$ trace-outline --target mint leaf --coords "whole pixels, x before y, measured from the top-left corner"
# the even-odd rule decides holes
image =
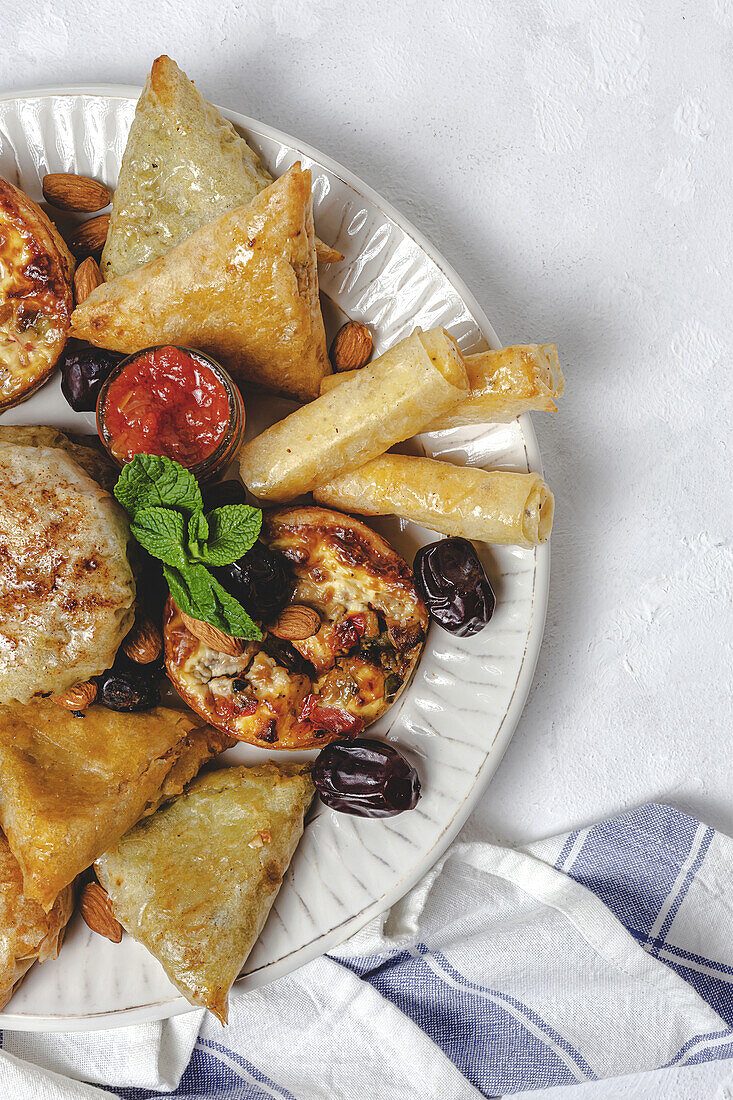
[[[262,520],[261,511],[246,505],[232,505],[219,508],[204,516],[201,490],[191,472],[172,460],[162,456],[138,455],[124,467],[115,487],[115,495],[131,517],[131,533],[148,552],[163,563],[163,571],[174,601],[184,613],[215,626],[231,636],[259,641],[261,632],[242,605],[219,584],[206,567],[230,564],[247,552],[258,537]]]
[[[262,633],[245,610],[211,575],[203,565],[191,565],[184,571],[164,565],[163,572],[174,601],[182,612],[217,627],[231,636],[252,640],[261,640]]]
[[[262,514],[260,510],[249,506],[240,504],[223,506],[210,512],[206,518],[208,522],[208,535],[199,547],[199,557],[204,563],[215,566],[222,566],[230,564],[242,557],[252,546],[259,535],[262,522]]]
[[[182,612],[197,618],[195,603],[184,574],[180,570],[163,564],[163,574],[175,603]]]
[[[194,560],[199,560],[201,557],[201,543],[207,539],[209,534],[209,526],[206,518],[202,512],[197,512],[190,517],[188,523],[188,550],[190,557]]]
[[[151,506],[157,506],[178,509],[189,514],[204,510],[201,491],[193,474],[178,463],[166,457],[142,454],[137,456],[123,468],[114,490],[115,496],[133,519],[138,511]]]
[[[248,640],[259,640],[263,637],[261,631],[253,621],[243,606],[222,587],[216,579],[212,578],[213,586],[213,594],[218,604],[220,615],[227,625],[221,628],[230,635]]]
[[[184,541],[185,525],[183,514],[164,507],[148,507],[136,512],[130,528],[135,538],[149,553],[163,562],[180,570],[185,570],[188,564]]]
[[[185,577],[194,602],[200,612],[196,617],[218,626],[222,629],[227,629],[217,619],[218,610],[217,603],[214,597],[212,588],[214,579],[204,566],[188,562]]]

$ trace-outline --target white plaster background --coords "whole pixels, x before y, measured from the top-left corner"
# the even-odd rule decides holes
[[[174,0],[2,0],[1,90],[70,82],[142,82],[153,56],[166,51],[179,61],[208,97],[295,134],[343,162],[394,203],[428,235],[474,289],[504,342],[556,340],[566,372],[567,392],[559,418],[535,417],[548,478],[557,496],[552,588],[545,641],[531,698],[513,742],[467,833],[523,842],[580,825],[653,798],[665,799],[733,834],[731,670],[732,504],[730,461],[732,309],[733,0],[370,0]],[[733,1062],[542,1093],[549,1100],[725,1098],[733,1095]]]

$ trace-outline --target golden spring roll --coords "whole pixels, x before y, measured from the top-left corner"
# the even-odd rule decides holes
[[[515,346],[464,356],[469,382],[469,391],[464,400],[430,422],[424,431],[436,431],[475,423],[506,422],[527,411],[558,411],[553,399],[562,396],[564,389],[564,379],[560,365],[556,346],[552,344]],[[320,394],[328,392],[359,372],[352,371],[326,376],[321,382]]]
[[[346,511],[369,515],[394,514],[441,533],[486,542],[530,547],[546,542],[551,533],[555,498],[541,476],[535,473],[515,473],[458,466],[431,459],[392,454],[386,454],[317,488],[313,495],[318,503]]]
[[[320,482],[361,466],[396,444],[421,431],[427,421],[464,399],[469,387],[464,363],[454,340],[441,328],[410,335],[342,385],[296,411],[245,445],[239,455],[241,478],[253,494],[264,500],[286,502],[313,489]]]

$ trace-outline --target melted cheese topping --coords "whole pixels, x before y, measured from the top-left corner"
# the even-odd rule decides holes
[[[318,633],[305,640],[285,644],[265,635],[262,643],[251,643],[241,658],[230,658],[205,648],[187,630],[173,604],[166,613],[166,663],[173,682],[192,706],[214,724],[244,740],[277,748],[304,748],[322,744],[339,736],[353,736],[381,715],[393,701],[412,670],[422,647],[427,617],[407,567],[395,554],[381,554],[366,544],[345,518],[343,531],[315,525],[280,529],[271,522],[262,540],[288,556],[296,579],[293,601],[317,608],[323,621]]]
[[[0,406],[13,403],[16,398],[42,381],[53,367],[63,347],[69,325],[71,309],[71,294],[65,283],[61,294],[56,260],[10,210],[0,209]]]

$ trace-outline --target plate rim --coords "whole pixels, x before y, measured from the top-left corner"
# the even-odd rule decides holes
[[[529,696],[542,643],[549,593],[550,567],[550,542],[534,548],[534,564],[531,618],[521,665],[511,698],[492,745],[474,779],[467,797],[444,827],[435,844],[399,882],[359,912],[296,951],[237,980],[233,989],[243,992],[269,984],[321,956],[356,933],[364,925],[399,901],[435,864],[453,840],[488,787],[513,736]],[[318,163],[372,203],[418,245],[442,273],[469,310],[489,346],[502,346],[488,316],[460,275],[423,233],[388,200],[335,159],[296,137],[242,113],[216,105],[229,121],[291,148]],[[147,1005],[74,1016],[0,1013],[0,1028],[26,1032],[83,1031],[115,1028],[170,1018],[187,1012],[202,1011],[179,996]],[[0,94],[0,102],[81,96],[111,99],[138,100],[142,86],[107,83],[81,83],[44,86]],[[542,462],[536,434],[529,413],[519,417],[528,468],[542,474]]]

